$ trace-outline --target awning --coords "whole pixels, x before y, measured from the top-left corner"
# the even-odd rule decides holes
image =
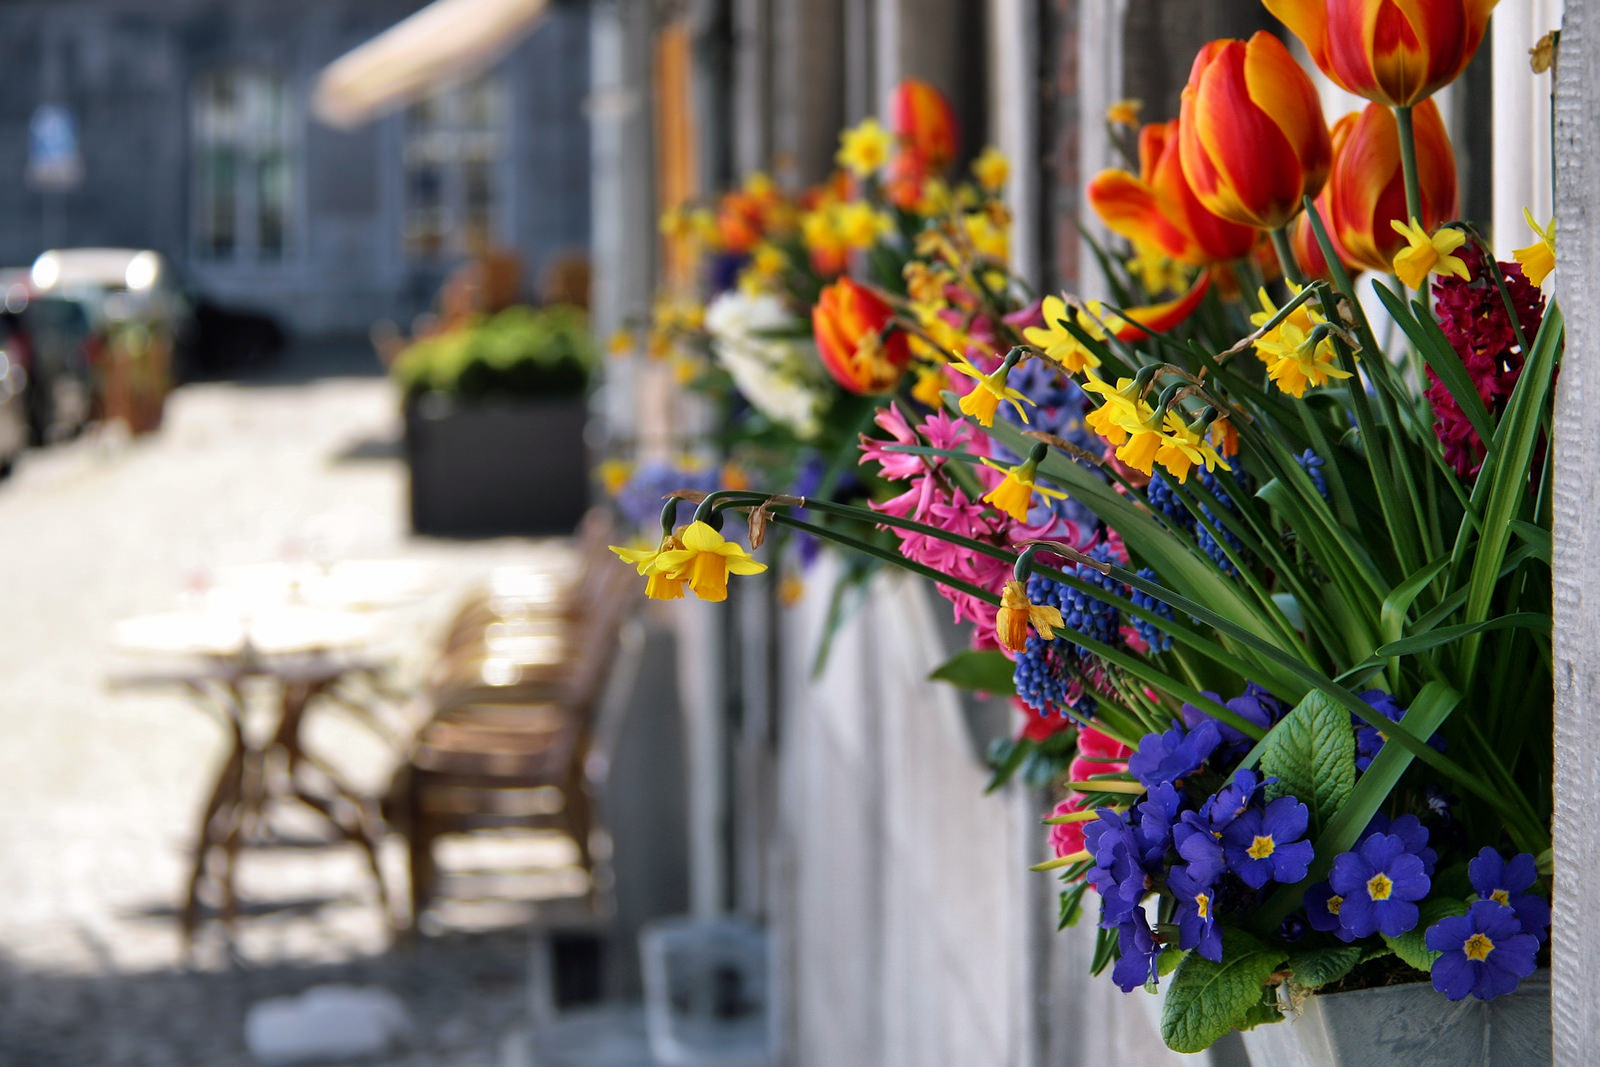
[[[347,129],[420,97],[440,83],[469,75],[493,64],[534,27],[549,5],[549,0],[437,0],[329,65],[318,79],[312,103],[315,115],[325,123]]]

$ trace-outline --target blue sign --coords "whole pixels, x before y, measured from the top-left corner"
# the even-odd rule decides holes
[[[81,182],[83,167],[75,121],[70,111],[61,105],[45,104],[35,110],[29,122],[29,153],[26,172],[28,183],[37,188],[59,190],[74,188]]]

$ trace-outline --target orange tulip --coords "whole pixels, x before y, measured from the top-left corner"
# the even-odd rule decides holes
[[[940,91],[929,83],[915,79],[905,79],[897,86],[891,97],[889,111],[891,129],[917,156],[928,169],[937,172],[947,166],[957,155],[959,137],[956,121],[950,103]]]
[[[824,288],[812,313],[814,335],[824,367],[847,390],[860,394],[879,393],[891,389],[898,383],[911,355],[906,336],[897,330],[884,336],[893,316],[892,308],[874,292],[845,276]]]
[[[1197,56],[1182,98],[1178,136],[1183,173],[1197,197],[1209,210],[1229,221],[1262,229],[1281,228],[1300,211],[1302,196],[1315,196],[1323,186],[1331,161],[1330,137],[1315,88],[1281,42],[1266,32],[1257,32],[1249,41],[1221,40],[1208,43]]]
[[[1391,222],[1408,220],[1397,123],[1393,111],[1375,102],[1358,114],[1340,120],[1349,123],[1348,134],[1336,155],[1328,186],[1328,204],[1324,216],[1332,236],[1351,265],[1388,273],[1395,256],[1408,242],[1392,228]],[[1430,232],[1458,216],[1457,174],[1452,147],[1438,108],[1432,100],[1425,100],[1413,110],[1423,227]]]
[[[1312,226],[1309,213],[1302,213],[1294,222],[1290,231],[1290,246],[1302,271],[1310,278],[1329,280],[1332,274]],[[1341,263],[1350,274],[1355,272],[1349,257],[1341,247],[1331,218],[1330,193],[1332,183],[1331,178],[1315,202],[1316,212]],[[1329,130],[1335,166],[1358,116],[1350,113],[1337,120]]]
[[[764,235],[765,223],[763,205],[757,197],[743,190],[734,190],[723,195],[718,207],[716,222],[720,246],[724,251],[735,254],[745,254],[752,250]]]
[[[1340,87],[1388,106],[1413,106],[1457,78],[1475,55],[1497,0],[1265,0],[1265,7],[1302,40],[1316,65]]]
[[[1104,170],[1088,184],[1088,202],[1110,230],[1139,244],[1150,244],[1180,263],[1196,267],[1237,258],[1248,253],[1259,236],[1254,229],[1219,218],[1200,203],[1184,177],[1179,152],[1177,120],[1145,125],[1139,135],[1140,174],[1136,176],[1123,170]]]

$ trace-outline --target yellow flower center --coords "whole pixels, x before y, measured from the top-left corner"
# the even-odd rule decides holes
[[[1198,918],[1205,919],[1209,917],[1209,898],[1207,894],[1202,893],[1195,896]]]
[[[1481,933],[1475,933],[1463,943],[1463,951],[1467,959],[1477,961],[1484,961],[1494,949],[1493,941]]]
[[[1504,906],[1509,906],[1509,895],[1507,891],[1503,889],[1497,889],[1491,893],[1490,899]]]
[[[1331,895],[1327,902],[1327,909],[1332,916],[1339,916],[1342,905],[1343,899],[1340,895]]]
[[[1374,901],[1381,901],[1389,899],[1392,895],[1393,885],[1392,881],[1386,874],[1379,872],[1368,881],[1367,888],[1370,899]]]
[[[1269,835],[1256,836],[1247,850],[1247,855],[1256,860],[1268,858],[1274,853],[1275,845],[1273,837]]]

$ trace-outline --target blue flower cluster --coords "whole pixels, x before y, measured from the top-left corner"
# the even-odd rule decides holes
[[[1232,576],[1237,575],[1237,569],[1214,534],[1203,525],[1196,524],[1196,545],[1213,561],[1224,574]],[[1238,511],[1220,479],[1210,471],[1200,470],[1197,476],[1202,485],[1213,494],[1221,507],[1231,514],[1237,516]],[[1234,550],[1235,556],[1243,552],[1243,545],[1239,538],[1227,529],[1207,505],[1202,504],[1200,509],[1205,519],[1215,527],[1228,547]],[[1241,489],[1245,488],[1244,474],[1241,468],[1235,471],[1235,482]]]
[[[617,507],[628,523],[635,527],[654,533],[667,496],[674,491],[687,489],[708,492],[717,488],[720,474],[716,466],[692,464],[673,464],[662,461],[650,461],[639,464],[615,498]]]
[[[1290,795],[1266,801],[1263,780],[1252,770],[1237,770],[1229,780],[1219,778],[1225,726],[1203,715],[1191,725],[1176,723],[1169,730],[1144,736],[1127,769],[1147,790],[1144,800],[1128,813],[1102,807],[1084,830],[1084,843],[1092,864],[1086,880],[1101,896],[1100,927],[1117,932],[1118,958],[1111,977],[1124,992],[1155,982],[1160,955],[1173,942],[1172,926],[1176,926],[1176,947],[1218,962],[1222,957],[1221,917],[1249,908],[1269,882],[1290,884],[1304,879],[1313,856],[1313,845],[1305,839],[1310,817],[1306,805]],[[1142,905],[1148,894],[1164,888],[1174,902],[1170,926],[1151,927]],[[1264,709],[1273,698],[1259,691],[1236,699],[1251,700]],[[1222,786],[1210,794],[1208,784],[1220,781]]]
[[[1309,448],[1295,457],[1299,464],[1306,472],[1316,490],[1326,502],[1329,498],[1329,492],[1325,473],[1322,469],[1325,465],[1325,460],[1314,451]]]
[[[1178,497],[1172,485],[1159,470],[1152,473],[1146,488],[1146,499],[1151,508],[1165,519],[1173,529],[1186,534],[1192,534],[1195,528],[1195,521],[1193,515]]]
[[[1074,680],[1093,659],[1089,652],[1063,635],[1047,642],[1031,631],[1023,651],[1017,655],[1013,681],[1020,700],[1038,714],[1074,714],[1084,720],[1093,714],[1092,696],[1074,696]],[[1121,645],[1121,613],[1115,605],[1036,573],[1028,578],[1026,589],[1030,604],[1060,609],[1066,628],[1102,644],[1117,647]],[[1075,564],[1065,570],[1082,581],[1101,587],[1116,597],[1127,597],[1129,587],[1085,564]],[[1114,562],[1108,548],[1102,544],[1086,554],[1102,562]]]
[[[1382,749],[1387,739],[1379,729],[1352,715],[1352,724],[1356,730],[1356,768],[1364,773],[1369,767],[1372,761]],[[1408,709],[1403,709],[1392,695],[1380,689],[1371,689],[1358,694],[1362,700],[1389,720],[1398,723],[1403,721]],[[1442,752],[1445,748],[1445,741],[1436,733],[1428,742],[1431,747]]]
[[[1332,933],[1345,942],[1378,934],[1395,938],[1416,927],[1419,917],[1418,903],[1428,896],[1437,859],[1434,849],[1428,847],[1429,833],[1416,816],[1407,814],[1391,820],[1380,812],[1367,827],[1354,849],[1336,856],[1328,880],[1307,890],[1305,900],[1308,921],[1313,929]]]
[[[1172,637],[1158,625],[1150,621],[1130,616],[1130,620],[1135,630],[1152,652],[1164,652],[1172,647]],[[1164,602],[1142,591],[1133,589],[1130,598],[1134,604],[1169,620],[1173,619],[1171,608]],[[1151,582],[1158,582],[1158,575],[1151,568],[1142,568],[1137,573],[1139,577]]]
[[[1547,938],[1551,912],[1547,900],[1529,891],[1539,879],[1533,855],[1522,853],[1508,861],[1493,849],[1485,847],[1468,865],[1469,880],[1476,894],[1464,915],[1446,917],[1427,929],[1423,939],[1427,948],[1440,953],[1431,970],[1434,988],[1454,1002],[1470,995],[1486,1000],[1511,992],[1536,969],[1539,944]]]
[[[1255,683],[1247,683],[1245,693],[1224,702],[1219,694],[1207,691],[1204,695],[1218,702],[1240,717],[1265,730],[1289,713],[1289,706]],[[1194,704],[1184,704],[1180,712],[1184,722],[1192,728],[1204,721],[1215,721],[1220,731],[1222,742],[1217,754],[1219,762],[1230,765],[1245,755],[1253,744],[1252,739],[1235,727],[1212,717]]]

